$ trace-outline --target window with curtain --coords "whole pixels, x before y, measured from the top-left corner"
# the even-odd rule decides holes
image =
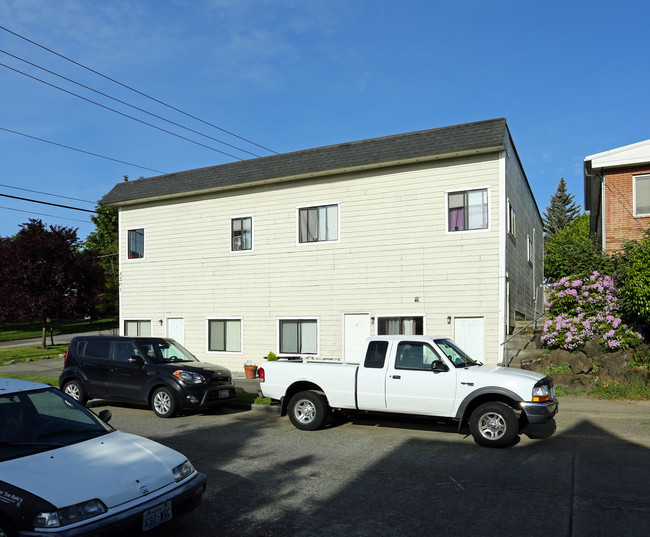
[[[252,249],[252,217],[240,217],[231,219],[231,251],[244,251]]]
[[[424,317],[420,316],[407,317],[407,316],[397,316],[393,317],[378,317],[377,323],[378,329],[378,335],[423,335]]]
[[[128,259],[139,259],[144,258],[144,231],[143,227],[138,229],[134,229],[128,230]]]
[[[318,354],[318,325],[316,320],[294,319],[289,320],[279,320],[280,346],[279,350],[281,354]]]
[[[460,231],[482,229],[487,229],[488,225],[488,200],[487,189],[479,189],[475,190],[471,190],[448,193],[448,231]]]
[[[208,351],[223,352],[241,352],[242,348],[241,335],[241,319],[208,319]]]
[[[299,209],[299,243],[330,241],[334,241],[338,240],[338,205],[326,205],[324,206],[308,207]]]
[[[650,175],[643,176],[638,176],[634,177],[634,216],[650,216]]]
[[[513,238],[516,237],[516,214],[512,205],[508,200],[508,232]]]

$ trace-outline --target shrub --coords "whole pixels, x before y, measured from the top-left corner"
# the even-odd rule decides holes
[[[616,289],[612,276],[603,276],[597,270],[588,277],[565,277],[556,283],[550,294],[546,312],[550,318],[545,324],[541,341],[547,348],[560,348],[570,351],[577,351],[582,349],[586,343],[595,337],[600,336],[600,343],[605,351],[609,352],[633,347],[641,342],[641,335],[622,322],[618,312],[619,306]]]

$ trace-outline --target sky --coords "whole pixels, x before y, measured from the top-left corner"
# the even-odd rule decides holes
[[[82,241],[95,228],[90,218],[98,200],[120,181],[221,164],[251,158],[376,137],[505,117],[541,214],[546,210],[562,176],[577,204],[584,206],[583,163],[585,156],[650,139],[650,59],[647,32],[650,4],[647,0],[609,2],[573,1],[309,0],[0,0],[0,237],[13,236],[31,217],[52,225],[76,228]]]

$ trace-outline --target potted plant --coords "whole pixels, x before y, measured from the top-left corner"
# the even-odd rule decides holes
[[[245,374],[245,378],[250,379],[254,379],[257,375],[257,371],[258,367],[250,362],[251,361],[249,361],[244,364]]]

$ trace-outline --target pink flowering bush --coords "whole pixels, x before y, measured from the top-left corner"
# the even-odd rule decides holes
[[[548,320],[545,324],[541,341],[548,348],[560,348],[570,351],[577,351],[582,349],[586,343],[595,337],[600,335],[600,342],[605,351],[613,351],[636,346],[642,341],[642,336],[623,323],[618,313],[619,307],[616,288],[612,277],[602,275],[596,271],[584,279],[566,277],[557,282],[550,294],[547,309]]]

